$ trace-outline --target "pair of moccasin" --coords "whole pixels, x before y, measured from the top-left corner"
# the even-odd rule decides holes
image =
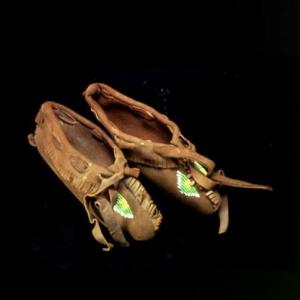
[[[226,177],[222,170],[215,171],[215,163],[197,152],[195,146],[183,136],[178,126],[165,115],[160,113],[151,107],[124,95],[104,84],[95,83],[88,86],[83,94],[89,106],[104,130],[67,107],[54,102],[43,103],[35,119],[36,127],[34,134],[28,136],[30,144],[36,147],[43,158],[61,180],[82,203],[93,226],[92,233],[95,239],[104,246],[103,250],[109,251],[115,243],[121,246],[129,246],[127,234],[135,240],[150,240],[159,228],[162,220],[162,215],[146,190],[138,179],[140,172],[175,198],[194,208],[203,214],[212,214],[218,212],[220,220],[219,233],[224,233],[227,229],[229,220],[227,196],[222,192],[222,186],[229,186],[243,188],[271,190],[269,186],[255,184]]]

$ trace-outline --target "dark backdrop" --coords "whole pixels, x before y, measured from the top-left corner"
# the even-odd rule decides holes
[[[131,293],[135,288],[131,279],[134,274],[140,274],[136,282],[144,282],[144,290],[167,287],[166,293],[177,291],[183,295],[190,293],[198,299],[204,289],[214,294],[228,292],[237,299],[254,298],[259,287],[262,297],[294,297],[298,291],[295,278],[298,256],[296,223],[297,209],[293,186],[292,170],[294,165],[296,128],[298,104],[297,92],[299,65],[298,46],[294,35],[296,24],[291,17],[295,14],[294,4],[269,5],[263,2],[252,1],[248,3],[230,2],[217,7],[213,4],[176,15],[171,12],[152,11],[146,16],[136,13],[133,18],[120,13],[121,8],[114,14],[89,10],[88,22],[77,18],[77,14],[68,14],[73,22],[65,25],[66,11],[55,10],[55,15],[41,12],[27,28],[22,58],[25,63],[21,78],[29,79],[28,92],[20,102],[20,127],[16,128],[18,149],[22,149],[24,169],[28,170],[23,182],[26,187],[29,208],[26,222],[29,226],[31,256],[27,272],[37,278],[43,278],[48,289],[57,277],[64,280],[75,275],[77,279],[97,281],[95,288],[121,285],[122,280]],[[176,121],[184,134],[196,145],[200,152],[216,161],[217,166],[225,170],[227,175],[255,182],[269,184],[274,187],[274,193],[232,189],[230,193],[230,228],[224,236],[217,236],[218,220],[215,216],[207,217],[197,215],[145,181],[145,185],[164,214],[164,221],[158,234],[152,241],[135,243],[129,249],[117,249],[105,254],[92,238],[90,225],[82,207],[50,170],[36,151],[27,144],[26,135],[34,130],[34,118],[44,100],[53,100],[68,106],[87,117],[94,119],[80,94],[90,82],[105,82],[125,94],[152,106]],[[127,294],[121,289],[115,288],[113,292]],[[165,283],[172,277],[174,284]]]

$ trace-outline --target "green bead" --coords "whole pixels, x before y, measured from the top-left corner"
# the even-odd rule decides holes
[[[193,185],[192,185],[190,180],[187,176],[187,175],[178,170],[177,173],[177,185],[180,192],[186,196],[191,197],[195,197],[199,198],[200,196],[200,194],[196,187]]]
[[[126,199],[119,193],[118,193],[116,197],[116,201],[114,207],[113,205],[113,210],[118,213],[122,216],[129,219],[133,219],[134,218],[133,213]]]
[[[194,160],[193,164],[196,169],[200,172],[206,176],[208,175],[208,173],[205,167],[204,167],[199,163],[195,161]]]

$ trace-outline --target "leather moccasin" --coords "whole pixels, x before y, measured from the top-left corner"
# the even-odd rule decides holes
[[[88,104],[98,120],[107,131],[119,147],[124,151],[125,157],[141,170],[145,176],[179,200],[205,214],[219,213],[220,221],[219,233],[226,232],[229,223],[228,202],[227,196],[224,191],[223,186],[253,189],[273,190],[269,186],[254,184],[244,181],[233,179],[225,176],[222,170],[215,170],[215,162],[197,152],[194,144],[184,137],[178,126],[165,115],[158,112],[154,108],[126,96],[105,84],[95,83],[88,86],[83,94]]]
[[[36,118],[36,128],[34,134],[30,134],[28,138],[31,145],[36,147],[41,156],[60,179],[79,200],[83,205],[88,215],[89,220],[93,225],[92,234],[97,241],[105,246],[104,250],[111,250],[114,241],[121,246],[129,246],[127,234],[136,240],[147,240],[152,238],[159,227],[162,219],[161,214],[145,189],[137,178],[139,174],[139,170],[135,168],[129,168],[122,151],[106,133],[93,123],[66,107],[54,102],[45,102],[41,107]]]

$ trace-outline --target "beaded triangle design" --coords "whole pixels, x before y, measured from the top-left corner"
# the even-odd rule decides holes
[[[116,197],[115,204],[113,207],[113,210],[118,213],[122,216],[129,219],[133,219],[134,218],[133,213],[127,201],[123,196],[122,194],[118,193]]]

